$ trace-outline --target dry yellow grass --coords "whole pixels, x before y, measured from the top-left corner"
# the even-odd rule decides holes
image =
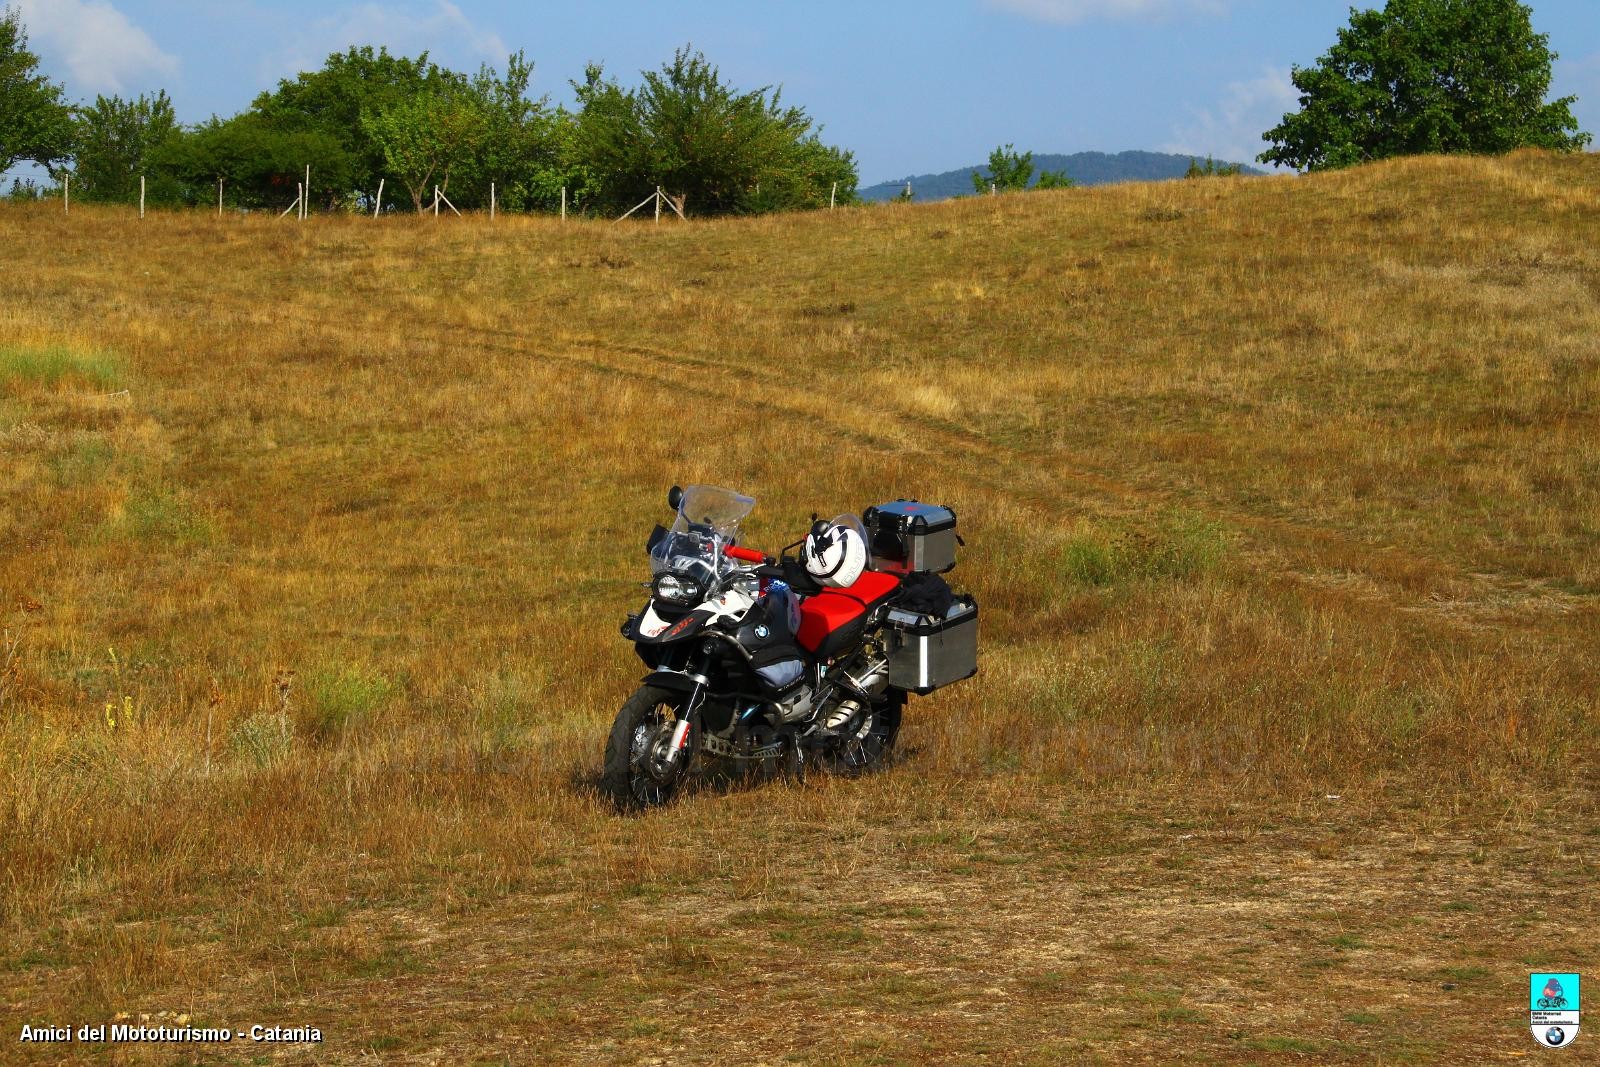
[[[1593,754],[1600,714],[1600,160],[1523,154],[1509,159],[1418,159],[1306,179],[1206,180],[654,228],[526,219],[286,221],[0,206],[9,271],[0,305],[0,780],[0,1059],[95,1058],[96,1049],[18,1046],[19,1026],[184,1012],[203,1025],[319,1024],[320,1047],[234,1045],[194,1056],[315,1062],[923,1062],[1279,1058],[1478,1061],[1532,1047],[1517,1013],[1527,970],[1595,958]],[[898,765],[869,779],[712,790],[640,819],[617,819],[589,792],[606,726],[639,673],[615,626],[640,597],[643,540],[672,481],[732,484],[760,498],[751,539],[775,548],[822,514],[907,494],[957,506],[968,546],[956,575],[985,605],[982,675],[910,708]],[[181,1049],[122,1047],[117,1057],[165,1062]]]

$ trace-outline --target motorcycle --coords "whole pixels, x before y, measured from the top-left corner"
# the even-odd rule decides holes
[[[881,766],[894,748],[909,693],[923,695],[976,673],[977,606],[971,597],[956,597],[941,576],[955,563],[955,515],[947,508],[901,500],[866,510],[867,522],[851,514],[813,525],[813,536],[848,528],[870,548],[867,567],[847,585],[823,584],[793,555],[807,539],[785,547],[776,558],[739,544],[739,528],[757,501],[731,490],[699,485],[670,490],[667,503],[676,513],[671,528],[656,527],[646,545],[652,572],[649,601],[620,627],[649,671],[616,716],[606,747],[601,788],[620,809],[637,809],[666,803],[694,776],[716,766],[762,767],[801,781],[809,764],[852,775]]]

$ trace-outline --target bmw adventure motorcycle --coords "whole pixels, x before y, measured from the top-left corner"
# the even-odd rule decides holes
[[[620,708],[607,742],[601,788],[622,809],[664,804],[694,775],[716,765],[761,767],[800,779],[809,763],[850,774],[880,765],[895,745],[908,693],[925,694],[976,673],[977,605],[970,597],[955,596],[940,574],[955,564],[956,518],[948,508],[901,500],[821,523],[775,558],[739,545],[739,527],[757,502],[732,490],[696,485],[667,494],[676,515],[671,528],[656,527],[647,544],[652,574],[649,602],[620,628],[648,669],[640,687]]]

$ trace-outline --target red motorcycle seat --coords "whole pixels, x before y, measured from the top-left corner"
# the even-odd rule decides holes
[[[899,577],[881,572],[865,571],[851,587],[843,589],[827,589],[820,593],[806,598],[801,605],[801,623],[795,639],[806,651],[816,654],[830,636],[859,620],[895,592],[902,582]]]

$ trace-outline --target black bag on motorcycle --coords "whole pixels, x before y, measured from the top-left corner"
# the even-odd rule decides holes
[[[751,667],[765,691],[776,701],[780,702],[795,693],[805,680],[805,665],[797,647],[779,645],[758,650],[751,655]]]

